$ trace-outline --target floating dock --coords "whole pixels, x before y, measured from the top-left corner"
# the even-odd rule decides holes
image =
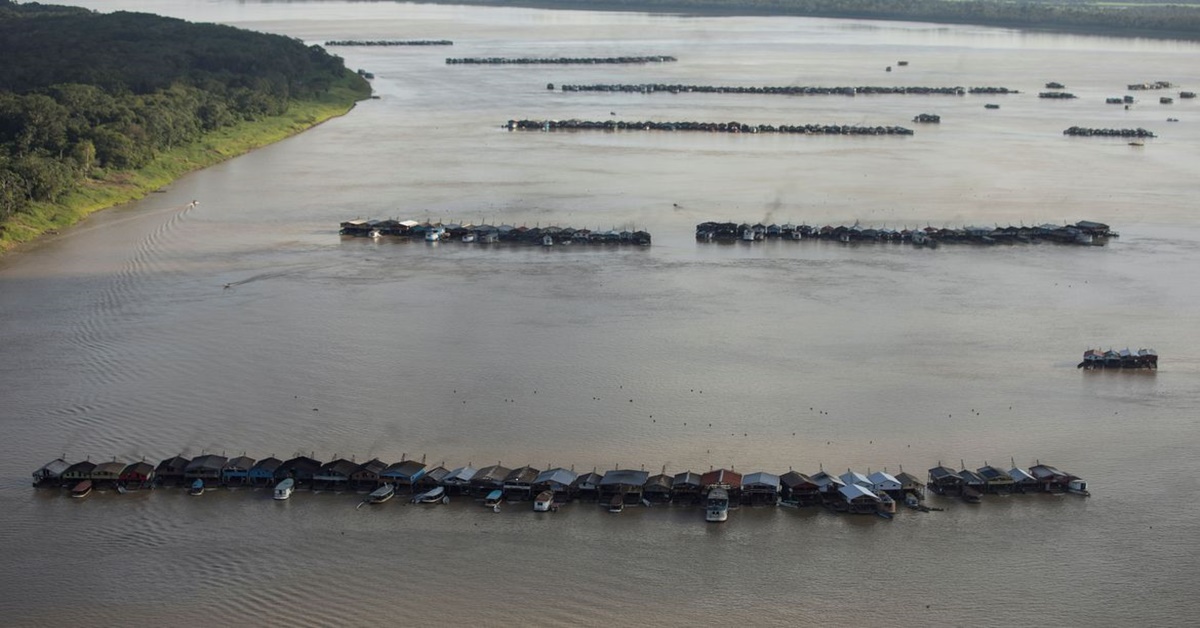
[[[711,221],[697,224],[695,238],[702,242],[756,242],[769,239],[838,241],[844,243],[869,242],[891,242],[936,248],[940,243],[953,244],[1025,244],[1048,243],[1098,246],[1119,235],[1106,224],[1092,221],[1080,221],[1072,225],[1045,224],[1036,226],[970,226],[958,228],[940,228],[930,227],[900,230],[865,226],[860,224],[815,226],[787,224],[755,224]]]
[[[838,135],[873,136],[906,136],[915,134],[911,129],[897,126],[869,126],[824,124],[787,124],[781,125],[759,124],[755,125],[736,122],[707,122],[687,121],[669,122],[647,121],[591,121],[574,119],[566,120],[526,120],[510,120],[503,126],[511,131],[648,131],[748,134]]]
[[[644,56],[588,57],[477,57],[449,58],[445,60],[446,64],[455,65],[461,64],[470,65],[587,65],[610,64],[644,64],[677,62],[675,57],[664,55],[646,55]]]
[[[450,46],[454,44],[452,40],[441,40],[340,40],[326,41],[324,46],[435,46]]]
[[[562,84],[559,89],[563,92],[601,92],[650,94],[657,93],[683,94],[690,93],[743,94],[764,94],[798,96],[835,95],[847,96],[868,95],[950,95],[961,96],[967,94],[1019,94],[1019,91],[1003,87],[974,87],[876,86],[727,86],[682,84],[642,83],[638,84]]]
[[[1113,350],[1088,349],[1083,356],[1083,360],[1078,364],[1077,368],[1088,370],[1117,369],[1140,370],[1157,370],[1158,356],[1157,352],[1153,349],[1142,348],[1135,352],[1127,348],[1119,351]]]
[[[577,229],[567,226],[530,227],[505,224],[499,225],[419,222],[412,220],[369,220],[357,219],[340,223],[339,234],[344,236],[374,238],[389,236],[393,237],[422,239],[429,242],[451,241],[484,244],[504,243],[549,246],[578,245],[626,245],[649,246],[653,240],[649,231],[629,229]]]

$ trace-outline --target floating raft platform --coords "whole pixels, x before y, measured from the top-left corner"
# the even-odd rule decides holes
[[[1126,129],[1104,128],[1089,128],[1073,126],[1063,131],[1063,135],[1081,137],[1109,137],[1132,138],[1153,138],[1158,137],[1154,133],[1143,128]]]
[[[345,236],[375,238],[387,236],[423,239],[430,242],[445,241],[486,244],[505,243],[547,246],[580,244],[587,245],[626,245],[649,246],[653,238],[648,231],[632,229],[577,229],[567,226],[530,227],[505,224],[499,225],[419,222],[412,220],[369,220],[357,219],[340,223],[339,234]]]
[[[453,40],[441,40],[340,40],[326,41],[324,46],[453,46]]]
[[[1077,368],[1088,370],[1117,369],[1146,370],[1157,370],[1158,354],[1154,349],[1141,348],[1136,353],[1127,348],[1120,351],[1112,350],[1088,349],[1083,356],[1083,360],[1078,364]]]
[[[775,238],[787,240],[823,240],[847,243],[864,242],[885,242],[902,243],[935,248],[941,243],[952,244],[1030,244],[1042,242],[1081,245],[1102,245],[1110,238],[1120,236],[1106,224],[1092,221],[1081,221],[1071,225],[1046,224],[1037,226],[980,227],[897,229],[865,227],[860,224],[815,226],[787,224],[756,224],[710,221],[696,225],[696,240],[703,242],[754,242]]]
[[[455,65],[459,64],[470,65],[582,65],[617,64],[636,64],[665,63],[678,61],[675,57],[664,55],[649,55],[647,56],[590,57],[552,57],[548,58],[534,57],[481,57],[449,58],[445,60],[446,64]]]
[[[559,89],[563,92],[602,92],[650,94],[655,93],[668,93],[767,94],[796,96],[829,95],[855,96],[860,95],[952,95],[961,96],[967,94],[1019,94],[1019,91],[1003,87],[973,87],[875,86],[729,86],[682,84],[643,83],[635,84],[563,84]]]
[[[649,131],[768,134],[820,135],[902,136],[913,135],[913,130],[898,126],[876,126],[799,124],[791,125],[748,124],[737,122],[701,122],[691,121],[669,122],[645,121],[592,121],[572,119],[568,120],[510,120],[503,126],[511,131]]]

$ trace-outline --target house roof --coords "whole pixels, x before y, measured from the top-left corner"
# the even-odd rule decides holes
[[[238,456],[228,460],[224,466],[224,469],[229,470],[238,470],[247,471],[254,466],[255,460],[247,456]]]
[[[643,486],[649,477],[649,473],[645,471],[622,469],[606,471],[600,482],[600,486]]]
[[[355,471],[356,474],[361,473],[368,473],[374,475],[379,475],[387,466],[385,463],[376,458],[374,458],[363,464]]]
[[[1029,468],[1029,473],[1039,480],[1046,480],[1058,477],[1065,477],[1068,475],[1049,465],[1039,464]]]
[[[356,471],[361,466],[354,462],[344,459],[338,459],[325,464],[321,467],[319,474],[323,476],[341,476],[348,477]]]
[[[659,475],[650,476],[643,485],[644,488],[658,488],[670,491],[673,484],[673,477],[665,474],[657,474]]]
[[[867,477],[875,488],[885,483],[894,483],[899,486],[901,483],[896,477],[883,471],[876,471]]]
[[[932,480],[937,481],[950,478],[961,479],[961,476],[954,470],[944,466],[939,465],[939,466],[929,469],[929,476]]]
[[[771,473],[761,472],[756,472],[745,475],[741,486],[744,488],[755,486],[756,487],[768,487],[778,491],[781,487],[780,477]]]
[[[504,478],[505,483],[530,484],[538,477],[540,471],[529,466],[525,466],[511,471]]]
[[[425,468],[425,464],[415,460],[405,460],[388,466],[379,474],[383,476],[408,479],[418,476]]]
[[[441,481],[445,483],[468,483],[478,470],[473,467],[468,466],[463,466],[447,472]]]
[[[69,468],[71,464],[60,458],[52,461],[44,465],[32,475],[40,477],[55,477],[60,475]]]
[[[838,478],[847,485],[856,484],[867,486],[873,486],[873,482],[866,476],[860,473],[849,470]]]
[[[742,475],[731,470],[721,469],[717,469],[702,475],[702,483],[706,486],[718,485],[741,486],[742,480]]]
[[[271,473],[273,473],[283,462],[277,458],[269,457],[257,461],[254,465],[251,470],[259,470]]]
[[[500,465],[492,465],[481,469],[471,478],[471,483],[497,483],[502,482],[505,477],[512,471]]]
[[[830,485],[840,487],[846,484],[839,478],[825,471],[821,471],[811,477],[812,480],[819,488],[824,489]]]
[[[851,500],[863,497],[868,497],[878,502],[879,498],[875,493],[860,485],[854,484],[848,484],[839,488],[839,493],[844,496],[847,500]]]
[[[780,476],[781,484],[790,488],[794,488],[806,484],[816,485],[816,482],[811,478],[801,473],[794,471],[790,471]]]
[[[988,465],[986,465],[977,469],[977,473],[986,480],[990,481],[997,480],[1010,480],[1011,478],[1007,472],[1001,469]]]
[[[897,480],[906,486],[912,485],[923,486],[923,483],[915,476],[906,472],[901,472],[895,476]]]
[[[1009,476],[1016,482],[1024,482],[1037,481],[1034,477],[1026,471],[1022,469],[1014,467],[1008,471]]]
[[[673,486],[693,486],[698,487],[702,486],[702,475],[690,471],[686,471],[676,474],[673,478]]]
[[[298,469],[313,472],[319,470],[324,464],[312,458],[303,456],[299,456],[283,462],[277,470],[281,470],[286,471],[294,469]]]
[[[555,468],[541,472],[535,479],[533,484],[556,483],[569,486],[577,477],[576,473],[570,470],[562,468]]]
[[[426,478],[436,483],[442,483],[448,475],[450,471],[441,466],[438,466],[425,472],[421,477],[422,479]]]
[[[189,473],[213,471],[220,471],[227,461],[226,457],[213,454],[207,454],[195,458],[185,467],[185,473]]]
[[[91,473],[96,466],[96,464],[86,460],[80,462],[74,463],[64,470],[63,474],[70,473],[74,474],[77,473]]]
[[[166,472],[172,472],[183,473],[190,461],[182,456],[174,456],[160,462],[156,468],[156,473],[160,475]]]
[[[963,481],[969,484],[979,484],[985,482],[983,478],[978,474],[968,469],[963,469],[958,474]]]
[[[124,476],[129,475],[148,476],[154,473],[154,466],[148,462],[142,461],[129,464],[122,470],[121,475]]]
[[[93,474],[97,474],[119,476],[128,464],[123,462],[111,461],[98,464],[92,471]]]
[[[595,486],[599,484],[602,479],[601,475],[593,471],[579,475],[572,483],[572,487],[578,487],[584,485],[590,485]]]

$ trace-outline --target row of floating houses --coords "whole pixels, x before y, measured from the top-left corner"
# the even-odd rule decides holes
[[[741,241],[752,242],[776,238],[788,240],[820,239],[844,242],[866,242],[870,241],[908,243],[919,246],[935,246],[939,243],[1011,244],[1047,242],[1065,244],[1102,244],[1109,238],[1119,236],[1107,224],[1090,221],[1081,221],[1071,225],[1046,224],[1035,226],[972,226],[957,228],[892,229],[865,227],[859,224],[815,227],[810,225],[778,224],[756,224],[710,221],[696,225],[696,239],[703,242],[720,241]]]
[[[649,232],[643,230],[615,229],[603,230],[577,229],[570,227],[549,226],[544,228],[538,226],[532,227],[504,224],[497,226],[486,224],[417,222],[413,220],[369,220],[357,219],[340,223],[339,234],[347,236],[377,238],[383,236],[394,236],[410,238],[420,238],[430,242],[449,240],[467,243],[512,243],[548,246],[574,244],[608,244],[650,246],[652,237]]]
[[[290,486],[320,491],[374,491],[387,485],[402,493],[416,494],[441,487],[447,495],[481,498],[502,496],[505,501],[528,501],[548,492],[558,504],[577,499],[623,505],[677,504],[700,505],[714,488],[723,489],[731,503],[752,506],[827,506],[839,512],[860,513],[894,509],[896,501],[921,510],[927,486],[919,478],[903,471],[895,475],[882,471],[865,474],[850,470],[838,475],[824,470],[810,476],[793,470],[779,475],[767,472],[740,473],[732,469],[716,469],[703,473],[651,474],[645,470],[619,469],[581,473],[563,467],[541,470],[528,466],[513,469],[497,464],[480,468],[428,466],[423,461],[407,460],[389,464],[374,458],[362,464],[342,457],[327,463],[303,454],[287,460],[206,454],[191,459],[177,455],[155,464],[147,462],[67,462],[59,457],[32,473],[34,487],[75,488],[86,481],[90,487],[129,490],[190,485],[204,487],[271,487],[288,480]],[[1087,482],[1040,462],[1026,470],[1015,466],[1008,470],[986,465],[976,470],[954,470],[940,464],[928,471],[928,489],[937,494],[959,496],[969,502],[977,502],[986,494],[1071,492],[1088,495]]]
[[[1153,349],[1142,348],[1134,352],[1126,348],[1119,351],[1111,349],[1107,350],[1093,349],[1086,350],[1077,368],[1088,370],[1107,369],[1141,369],[1156,370],[1158,363],[1158,353]]]
[[[439,40],[334,40],[325,42],[325,46],[452,46],[454,41],[441,39]]]
[[[447,58],[444,63],[452,65],[462,64],[475,65],[541,65],[545,64],[560,65],[622,64],[668,63],[678,61],[675,57],[667,55],[643,55],[639,56],[595,57],[484,57]]]
[[[1003,87],[978,87],[874,86],[727,86],[653,83],[636,84],[562,84],[559,89],[563,92],[608,92],[649,94],[660,93],[776,94],[783,95],[839,95],[848,96],[886,94],[921,95],[1010,94],[1019,94],[1019,91]],[[554,90],[554,84],[547,84],[547,89]]]
[[[1121,128],[1092,128],[1073,126],[1063,131],[1063,135],[1072,136],[1093,137],[1150,138],[1157,137],[1155,133],[1140,127],[1135,129]]]
[[[723,122],[678,121],[672,122],[646,121],[622,121],[614,120],[594,121],[574,119],[556,120],[511,119],[503,126],[510,131],[580,131],[589,130],[612,131],[657,131],[690,132],[763,134],[838,135],[904,136],[915,134],[911,129],[898,126],[870,126],[827,124],[786,124],[780,125],[760,124],[754,125],[735,121]]]

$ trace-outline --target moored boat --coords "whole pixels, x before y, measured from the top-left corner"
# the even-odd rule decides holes
[[[273,497],[276,500],[288,500],[294,490],[295,482],[293,478],[286,478],[278,483],[274,488]]]
[[[536,512],[546,512],[552,510],[554,495],[552,491],[543,491],[536,496],[533,505],[533,510]]]
[[[879,504],[878,509],[880,513],[893,514],[896,512],[896,503],[894,499],[889,496],[886,492],[878,491],[877,494],[879,498]]]
[[[498,489],[490,492],[485,498],[484,503],[485,507],[489,507],[493,509],[494,512],[499,512],[501,503],[504,501],[503,492]]]
[[[1086,481],[1079,478],[1076,478],[1069,481],[1067,488],[1068,492],[1085,496],[1090,496],[1090,492]]]
[[[415,503],[436,503],[442,501],[445,496],[445,488],[438,486],[417,495],[413,497],[412,502]]]
[[[71,492],[71,497],[76,498],[81,498],[85,497],[91,493],[93,486],[91,480],[83,480],[74,486]]]
[[[616,495],[614,495],[608,506],[608,512],[613,513],[619,513],[623,511],[624,507],[624,497],[621,493]]]
[[[198,496],[203,494],[205,490],[205,484],[203,479],[196,479],[191,485],[189,489],[189,495]]]
[[[728,491],[724,488],[716,487],[709,491],[706,501],[705,520],[708,522],[722,522],[726,521],[728,517],[729,499]]]
[[[373,504],[378,504],[383,503],[391,499],[395,493],[395,489],[394,485],[387,483],[371,492],[368,498],[368,501]]]

